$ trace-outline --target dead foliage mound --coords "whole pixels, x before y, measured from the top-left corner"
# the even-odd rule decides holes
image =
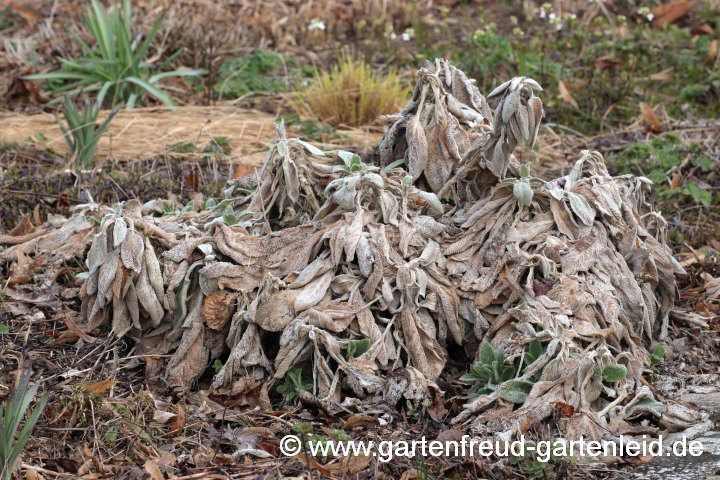
[[[565,436],[598,438],[709,427],[705,417],[694,410],[655,396],[642,378],[650,346],[665,337],[676,291],[674,272],[682,271],[665,244],[666,222],[644,199],[651,182],[637,176],[610,177],[599,152],[583,151],[568,175],[548,181],[533,177],[511,154],[518,143],[533,143],[543,112],[536,81],[516,77],[484,97],[464,74],[442,59],[421,67],[412,99],[399,114],[385,118],[391,124],[378,150],[383,167],[363,163],[359,156],[345,151],[323,151],[301,140],[288,138],[281,124],[259,174],[230,182],[222,202],[168,214],[160,202],[78,206],[75,215],[48,234],[85,241],[90,222],[94,233],[86,262],[88,270],[80,294],[87,329],[109,326],[114,334],[135,339],[138,353],[172,354],[164,373],[170,384],[189,388],[215,358],[230,354],[212,381],[214,390],[240,393],[267,388],[296,368],[313,386],[296,392],[302,402],[330,413],[353,411],[392,416],[397,405],[443,417],[443,386],[457,383],[449,359],[464,361],[480,387],[453,421],[480,433],[517,434],[552,415],[558,404],[578,413],[563,419]],[[42,254],[45,236],[5,249],[1,258],[17,262],[21,255]]]

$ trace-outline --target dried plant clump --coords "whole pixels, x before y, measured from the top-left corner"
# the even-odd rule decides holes
[[[290,98],[291,104],[295,110],[303,116],[315,118],[334,126],[340,125],[354,127],[372,124],[381,115],[396,111],[407,100],[408,90],[393,69],[384,74],[375,73],[362,59],[355,58],[345,51],[337,62],[329,71],[317,72],[310,85],[295,92]]]
[[[420,178],[427,187],[444,198],[456,198],[461,201],[479,200],[498,179],[503,179],[513,159],[512,152],[521,143],[534,144],[543,114],[542,101],[534,93],[542,90],[538,83],[526,77],[515,77],[495,89],[487,99],[479,92],[473,81],[446,60],[436,59],[434,63],[427,61],[418,72],[418,81],[408,105],[398,114],[383,117],[390,125],[379,147],[380,160],[384,164],[404,164],[415,180]],[[519,165],[515,164],[513,173],[518,174]]]
[[[390,416],[387,406],[403,401],[417,411],[433,406],[442,408],[443,394],[435,380],[448,373],[448,358],[466,358],[472,378],[485,383],[453,421],[483,434],[511,435],[551,416],[558,401],[583,413],[559,420],[568,438],[632,435],[635,419],[652,418],[642,432],[710,428],[706,417],[689,408],[655,396],[641,381],[650,344],[665,337],[676,290],[674,272],[681,270],[665,243],[666,222],[645,200],[650,181],[634,176],[610,177],[600,153],[584,151],[568,175],[549,181],[536,178],[513,158],[510,146],[533,141],[542,111],[535,81],[520,77],[497,89],[485,100],[461,72],[442,60],[421,68],[412,102],[395,117],[379,150],[385,169],[365,163],[348,151],[325,152],[297,139],[287,139],[282,124],[259,175],[229,184],[225,200],[212,207],[159,218],[156,204],[131,203],[116,211],[95,205],[83,206],[76,216],[104,214],[87,260],[89,276],[82,288],[83,313],[90,329],[105,323],[117,334],[136,338],[141,353],[172,354],[165,374],[170,383],[187,389],[224,350],[230,355],[213,380],[213,388],[239,394],[302,372],[313,388],[296,390],[300,400],[330,413],[352,410]],[[452,197],[453,204],[442,201],[443,193]]]

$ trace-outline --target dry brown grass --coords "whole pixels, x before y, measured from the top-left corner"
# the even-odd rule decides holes
[[[395,70],[389,70],[385,75],[374,71],[364,61],[344,52],[339,60],[329,71],[317,72],[310,86],[300,90],[290,97],[290,103],[302,116],[315,118],[323,122],[334,126],[343,125],[355,127],[375,123],[380,115],[394,113],[400,110],[406,103],[411,89],[403,83]]]
[[[247,164],[260,164],[264,156],[264,151],[275,135],[274,125],[275,117],[263,112],[226,106],[220,107],[184,106],[171,110],[164,108],[141,108],[120,111],[111,123],[107,133],[99,140],[95,159],[100,162],[109,159],[134,160],[170,154],[175,157],[190,157],[203,155],[203,149],[213,138],[225,137],[231,150],[229,161]],[[0,123],[4,124],[0,132],[0,144],[22,144],[30,141],[39,149],[52,151],[63,157],[67,156],[67,146],[55,117],[48,113],[33,114],[0,114]],[[366,128],[343,131],[352,145],[365,146],[360,150],[367,150],[377,143],[382,134]],[[101,111],[97,118],[100,123],[107,115],[108,111]],[[320,144],[328,148],[348,147],[347,145]],[[191,152],[177,146],[188,144],[194,147]],[[298,136],[291,128],[291,135]]]
[[[111,123],[107,132],[98,143],[96,159],[100,161],[110,158],[123,159],[142,159],[164,154],[192,156],[191,152],[177,151],[172,145],[190,143],[200,151],[214,137],[226,137],[232,150],[232,156],[247,162],[260,162],[263,154],[257,151],[263,149],[274,136],[273,117],[263,112],[226,107],[183,106],[171,110],[164,108],[141,108],[120,111]],[[52,151],[62,156],[67,156],[67,147],[55,117],[47,113],[33,114],[12,114],[0,115],[0,120],[5,126],[0,133],[0,143],[22,143],[31,139],[37,148]],[[101,111],[97,118],[100,123],[107,115],[108,111]]]

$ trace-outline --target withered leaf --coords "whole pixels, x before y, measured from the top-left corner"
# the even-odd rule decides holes
[[[408,170],[413,179],[418,179],[425,169],[428,161],[428,145],[424,130],[420,124],[418,115],[414,115],[408,122],[407,126],[408,152]]]
[[[158,298],[160,298],[164,295],[163,280],[160,265],[149,237],[145,237],[145,264],[147,271],[149,281]]]
[[[202,311],[202,315],[206,325],[210,328],[216,330],[221,331],[230,319],[233,308],[232,302],[237,296],[226,293],[216,292],[208,295],[204,297]]]
[[[508,122],[513,114],[517,111],[519,105],[520,99],[520,94],[518,90],[514,90],[509,93],[507,97],[503,100],[502,115],[502,119],[504,123]]]
[[[113,242],[115,248],[121,245],[124,240],[128,230],[127,224],[123,218],[119,216],[116,216],[113,229]]]
[[[148,312],[152,320],[153,326],[157,327],[160,323],[164,315],[164,310],[157,296],[149,283],[147,268],[143,267],[138,278],[135,288],[139,304]]]
[[[144,259],[144,245],[143,238],[133,230],[127,232],[121,246],[121,257],[123,265],[127,268],[132,270],[139,275]]]
[[[563,81],[558,81],[558,87],[559,93],[562,99],[566,102],[570,104],[574,109],[579,110],[579,106],[576,100],[572,96]]]
[[[106,232],[102,231],[96,235],[92,243],[86,259],[86,264],[91,275],[102,265],[107,262],[107,237]]]

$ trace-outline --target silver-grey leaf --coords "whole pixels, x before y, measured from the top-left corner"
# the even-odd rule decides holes
[[[114,249],[121,245],[125,238],[128,230],[127,224],[123,218],[118,215],[115,219],[113,231],[113,237]]]
[[[511,84],[513,80],[512,79],[503,83],[494,89],[487,97],[487,99],[493,98],[498,96],[502,94]]]
[[[419,121],[419,116],[415,115],[408,121],[406,133],[408,144],[408,171],[415,180],[420,177],[426,167],[428,159],[428,145],[426,136],[423,128]]]
[[[526,181],[519,181],[514,184],[513,189],[513,196],[517,199],[520,206],[530,206],[532,202],[533,195],[533,191],[531,185]]]
[[[515,91],[510,92],[503,102],[502,117],[503,122],[507,123],[512,115],[514,114],[518,107],[520,99],[520,95],[519,91],[515,90]]]
[[[585,225],[591,226],[593,223],[595,218],[596,212],[584,196],[571,192],[566,192],[570,201],[570,205],[572,210]]]
[[[95,236],[88,253],[86,260],[86,264],[91,275],[103,264],[107,261],[108,252],[107,251],[107,245],[108,241],[106,231],[102,231]]]

